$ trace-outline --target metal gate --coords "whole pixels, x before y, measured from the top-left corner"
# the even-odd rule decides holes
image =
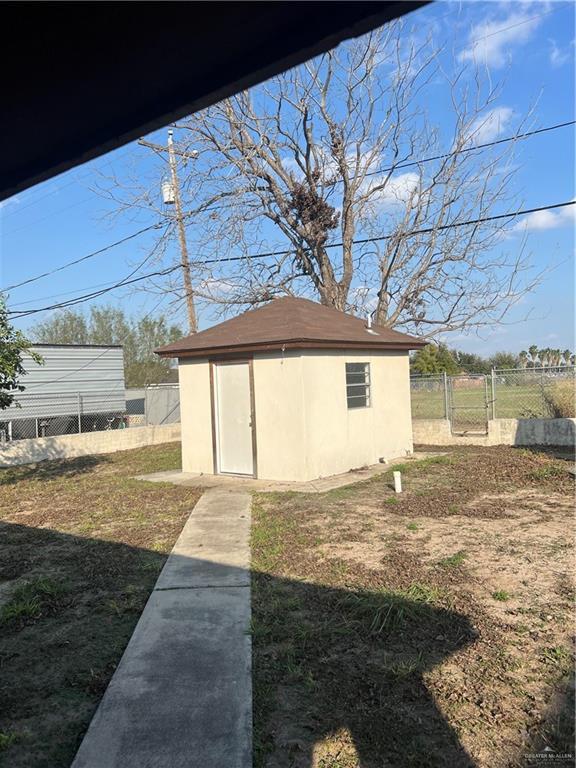
[[[448,416],[450,421],[452,434],[488,434],[488,425],[490,401],[488,383],[488,378],[483,374],[465,374],[447,377],[447,404]]]

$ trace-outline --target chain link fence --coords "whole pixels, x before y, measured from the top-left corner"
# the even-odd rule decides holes
[[[444,419],[448,418],[447,404],[447,378],[446,374],[424,374],[412,376],[410,381],[411,387],[411,393],[412,419]]]
[[[468,402],[480,413],[481,401],[485,401],[488,418],[575,418],[576,369],[573,365],[556,367],[513,369],[496,369],[486,376],[462,374],[457,376],[447,376],[443,374],[419,375],[411,376],[412,419],[453,419],[456,405],[461,411],[460,417],[466,416],[465,407]],[[486,378],[486,393],[484,393],[480,380]]]
[[[493,396],[492,418],[566,418],[575,416],[575,366],[560,366],[558,367],[515,369],[495,369],[491,375]]]
[[[178,423],[180,418],[179,388],[177,384],[161,384],[106,393],[63,392],[46,394],[18,393],[11,407],[0,412],[0,442],[15,440],[127,428],[132,427]]]
[[[120,393],[73,393],[30,394],[23,392],[18,394],[10,408],[0,412],[0,442],[23,439],[126,428],[129,424],[124,393],[123,389]]]

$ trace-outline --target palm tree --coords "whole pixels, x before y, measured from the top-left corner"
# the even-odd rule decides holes
[[[527,367],[528,361],[528,353],[524,350],[523,350],[519,353],[519,357],[520,367],[524,369]]]
[[[532,367],[535,367],[538,356],[538,346],[536,345],[531,345],[528,350],[528,352],[530,356],[532,364]]]
[[[570,363],[571,357],[571,353],[570,349],[566,349],[562,352],[562,356],[564,361],[564,365],[569,365]]]

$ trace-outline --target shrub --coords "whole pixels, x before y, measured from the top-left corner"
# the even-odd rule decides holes
[[[574,418],[576,415],[574,381],[562,381],[553,384],[544,388],[543,393],[544,400],[552,418]]]

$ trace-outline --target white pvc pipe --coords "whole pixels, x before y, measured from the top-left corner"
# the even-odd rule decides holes
[[[401,472],[399,471],[395,471],[393,472],[394,484],[394,488],[396,493],[401,493],[402,491],[402,487]]]

